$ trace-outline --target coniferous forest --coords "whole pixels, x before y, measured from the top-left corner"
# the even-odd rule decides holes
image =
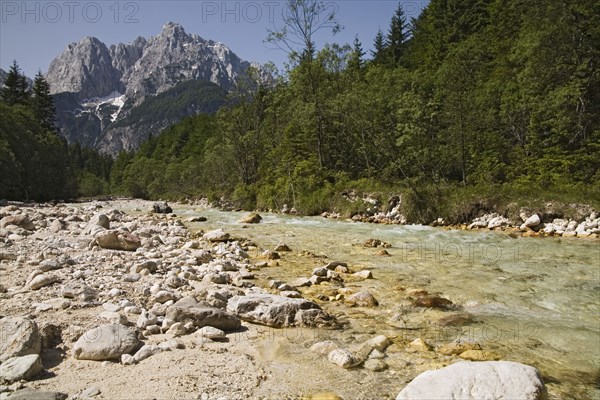
[[[267,40],[290,53],[288,66],[271,81],[263,82],[251,68],[217,114],[192,116],[147,141],[136,153],[120,153],[115,160],[75,145],[67,146],[53,130],[51,97],[42,75],[38,74],[31,90],[27,88],[15,62],[1,95],[0,148],[2,167],[1,198],[42,200],[109,194],[155,199],[211,198],[232,200],[240,208],[280,209],[285,203],[306,215],[335,210],[350,214],[357,211],[342,195],[351,190],[380,194],[384,200],[389,194],[402,193],[412,222],[429,222],[440,216],[457,220],[474,205],[492,208],[514,202],[539,205],[549,201],[596,203],[600,196],[600,3],[592,0],[557,1],[432,0],[418,18],[408,21],[401,6],[375,38],[356,38],[353,44],[335,44],[335,32],[344,24],[333,16],[308,25],[293,16],[326,11],[316,1],[291,1],[298,12],[281,21],[287,28],[303,23],[303,38],[289,36],[294,29],[269,32]],[[316,49],[312,34],[319,30],[331,31],[331,44]],[[367,55],[360,40],[373,41],[375,51]]]

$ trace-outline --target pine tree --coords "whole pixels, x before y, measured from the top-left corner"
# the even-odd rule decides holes
[[[408,37],[407,21],[401,4],[399,4],[394,15],[391,20],[390,29],[387,36],[390,55],[390,61],[392,61],[394,65],[398,65],[404,51],[406,41]]]
[[[350,58],[349,63],[349,68],[354,71],[359,70],[364,66],[363,56],[366,54],[362,48],[362,44],[356,35],[353,44],[353,51]]]
[[[380,63],[384,61],[387,45],[386,40],[384,37],[383,32],[379,29],[374,40],[374,50],[371,52],[373,59],[376,63]]]
[[[50,86],[39,70],[35,77],[33,85],[33,96],[31,99],[31,103],[33,114],[45,131],[55,132],[55,109],[53,99],[50,93]]]
[[[0,99],[4,102],[9,105],[21,104],[26,105],[28,102],[30,94],[29,94],[27,86],[26,77],[21,72],[21,71],[15,59],[13,64],[10,68],[5,81],[4,86],[0,91]]]

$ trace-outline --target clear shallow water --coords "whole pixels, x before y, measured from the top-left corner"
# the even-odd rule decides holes
[[[175,209],[176,213],[184,217],[200,215],[207,217],[209,222],[193,224],[192,228],[207,230],[221,228],[235,236],[251,239],[263,249],[273,248],[282,240],[296,252],[306,251],[348,263],[352,270],[371,269],[376,279],[345,285],[366,288],[380,301],[380,307],[362,312],[334,303],[327,309],[350,320],[351,334],[391,332],[407,342],[419,336],[436,346],[456,339],[475,340],[504,359],[526,363],[539,368],[547,384],[551,398],[598,399],[600,395],[600,240],[547,238],[513,238],[503,233],[448,230],[419,226],[375,225],[323,219],[319,217],[297,217],[262,213],[262,224],[244,226],[237,222],[245,213],[209,210]],[[406,300],[406,288],[420,288],[447,298],[473,316],[475,321],[449,327],[435,323],[447,313],[426,310],[409,318],[422,329],[414,331],[395,329],[384,323]],[[299,276],[309,276],[313,268],[324,262],[313,258],[311,263],[285,254],[280,268],[269,269],[269,274],[275,278],[292,279]],[[376,256],[377,249],[363,249],[362,244],[371,237],[391,243],[390,257]]]

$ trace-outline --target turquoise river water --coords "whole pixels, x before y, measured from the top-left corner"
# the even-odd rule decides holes
[[[368,269],[373,272],[375,279],[345,285],[369,290],[379,300],[380,306],[367,312],[351,309],[336,301],[322,306],[349,323],[350,332],[384,333],[395,335],[397,343],[408,343],[418,336],[435,346],[457,340],[475,341],[501,358],[536,366],[541,371],[551,398],[600,399],[600,241],[570,238],[515,238],[501,232],[448,230],[419,226],[377,225],[325,219],[320,217],[300,217],[262,213],[263,221],[259,224],[245,226],[237,222],[245,213],[175,207],[175,212],[184,218],[201,215],[207,217],[208,222],[191,224],[191,229],[206,230],[221,228],[232,235],[250,239],[259,246],[254,256],[283,242],[292,247],[294,255],[284,255],[278,267],[268,268],[268,277],[289,280],[301,276],[309,276],[314,267],[333,260],[346,261],[352,270]],[[405,321],[416,328],[408,330],[391,327],[386,321],[407,302],[406,292],[411,288],[423,289],[451,300],[461,315],[470,315],[463,323],[444,325],[435,323],[448,312],[426,310],[406,315]],[[378,249],[365,248],[361,245],[370,237],[391,243],[388,257],[377,255]],[[327,260],[306,257],[307,253],[327,256]],[[434,356],[422,367],[435,366],[437,361]],[[314,293],[309,290],[304,295],[309,298]],[[402,368],[391,363],[390,368]]]

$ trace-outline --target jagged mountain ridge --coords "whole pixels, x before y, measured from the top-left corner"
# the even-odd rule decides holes
[[[132,111],[143,104],[151,96],[155,96],[167,91],[184,82],[191,81],[211,82],[228,91],[234,88],[237,80],[250,66],[261,67],[242,60],[222,43],[206,40],[195,34],[188,34],[181,25],[169,21],[159,35],[147,39],[140,37],[130,43],[107,46],[96,38],[86,37],[79,42],[69,44],[63,53],[51,62],[46,78],[54,95],[57,109],[57,125],[69,142],[76,142],[113,154],[119,151],[136,149],[149,134],[156,134],[166,126],[178,122],[180,117],[163,121],[150,127],[144,126],[149,132],[137,132],[132,127],[124,126],[119,121],[127,120]],[[185,108],[190,115],[198,110],[212,110],[215,103],[211,102],[211,107],[205,107],[199,97],[197,105],[186,103]],[[207,93],[207,88],[190,85],[183,88],[187,90],[201,90],[197,94]]]

